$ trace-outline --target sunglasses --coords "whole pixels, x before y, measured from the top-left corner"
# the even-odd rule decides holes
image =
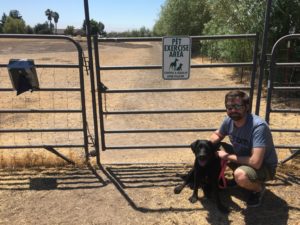
[[[236,109],[234,110],[239,110],[243,108],[245,106],[243,105],[238,104],[234,104],[232,105],[226,105],[226,109],[229,110]]]

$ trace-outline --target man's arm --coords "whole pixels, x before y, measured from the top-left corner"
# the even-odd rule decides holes
[[[238,163],[243,165],[247,165],[252,167],[256,169],[259,169],[261,166],[263,162],[265,152],[265,148],[261,147],[256,147],[258,148],[253,148],[252,153],[253,154],[249,157],[243,156],[237,156],[234,154],[228,154],[227,152],[223,151],[222,150],[217,152],[218,156],[222,159],[227,160]]]
[[[210,141],[215,144],[216,143],[217,143],[221,142],[224,138],[224,136],[219,132],[221,131],[217,130],[213,132],[210,138]]]

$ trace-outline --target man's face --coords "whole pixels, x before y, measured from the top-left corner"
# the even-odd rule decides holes
[[[235,98],[228,98],[226,103],[227,115],[232,119],[235,121],[239,121],[240,120],[247,115],[247,106],[244,105],[241,98],[237,97],[233,97]]]

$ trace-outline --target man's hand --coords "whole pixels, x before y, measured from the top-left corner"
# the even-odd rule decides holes
[[[215,130],[217,131],[213,132],[210,138],[210,141],[215,144],[216,143],[218,143],[224,139],[224,136],[218,131],[220,130]]]
[[[227,160],[229,155],[229,153],[227,153],[227,152],[223,150],[220,150],[216,152],[216,155],[220,158],[224,160]]]

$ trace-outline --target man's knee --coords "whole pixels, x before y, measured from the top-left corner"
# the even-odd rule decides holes
[[[245,171],[241,169],[237,168],[234,172],[234,177],[237,184],[242,187],[248,183],[249,181],[249,179]]]

